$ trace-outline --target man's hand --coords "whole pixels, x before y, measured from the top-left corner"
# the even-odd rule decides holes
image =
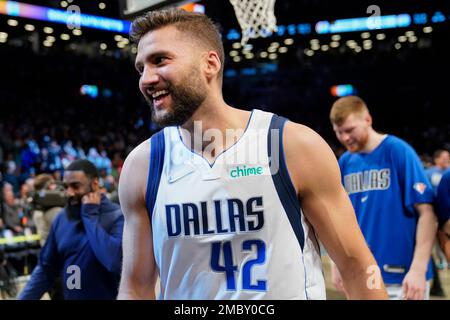
[[[440,230],[438,232],[438,236],[440,248],[441,248],[445,255],[447,260],[450,261],[450,238],[444,231]]]
[[[425,271],[421,271],[412,269],[411,268],[406,275],[403,281],[403,300],[423,300],[425,296],[426,284],[426,280]]]
[[[95,191],[87,194],[82,197],[82,204],[87,204],[100,205],[101,201],[101,196],[100,192],[96,191]]]
[[[413,259],[410,268],[403,281],[403,298],[407,300],[423,300],[426,287],[426,274],[431,255],[432,250],[436,236],[438,224],[436,215],[434,213],[433,206],[428,203],[422,203],[414,205],[419,217],[417,225],[415,246]]]

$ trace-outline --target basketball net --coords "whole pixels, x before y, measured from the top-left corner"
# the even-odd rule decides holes
[[[266,37],[270,35],[271,32],[277,32],[276,19],[274,12],[275,0],[230,0],[230,3],[233,5],[236,16],[242,31],[241,45],[245,45],[250,38]]]

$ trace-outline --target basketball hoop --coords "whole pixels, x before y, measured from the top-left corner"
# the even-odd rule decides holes
[[[273,32],[277,32],[276,19],[274,12],[275,0],[230,0],[230,3],[233,5],[236,16],[242,31],[241,45],[245,45],[250,38],[267,37]]]

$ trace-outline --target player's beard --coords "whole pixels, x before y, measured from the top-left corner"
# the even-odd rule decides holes
[[[207,87],[205,83],[203,83],[198,68],[194,66],[191,73],[179,81],[180,85],[174,85],[170,82],[166,82],[166,88],[169,92],[171,100],[171,105],[166,107],[166,112],[161,116],[156,114],[153,104],[153,99],[145,96],[146,101],[151,106],[152,119],[156,124],[163,127],[168,126],[181,125],[191,118],[206,98],[207,92]]]
[[[73,221],[77,221],[81,220],[81,197],[79,196],[73,196],[66,199],[66,204],[65,211],[69,220]]]
[[[366,132],[361,133],[361,134],[356,140],[355,138],[356,143],[351,147],[347,147],[348,150],[353,153],[358,152],[360,152],[365,149],[369,139],[369,133],[365,131]]]

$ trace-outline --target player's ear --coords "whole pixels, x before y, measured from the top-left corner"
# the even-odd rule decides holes
[[[210,80],[217,76],[219,74],[222,64],[220,60],[219,56],[216,51],[208,51],[205,56],[205,73],[207,77],[208,80]]]
[[[91,187],[92,191],[96,191],[98,190],[100,185],[99,178],[93,178],[91,182]]]
[[[370,114],[368,113],[367,112],[364,118],[366,122],[369,126],[372,126],[372,118]]]

